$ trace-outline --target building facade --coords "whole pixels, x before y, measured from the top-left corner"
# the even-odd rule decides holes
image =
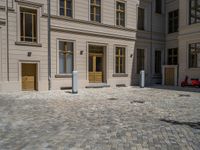
[[[51,71],[49,76],[48,57],[48,8],[47,0],[0,0],[0,7],[0,91],[6,91],[37,90],[41,91],[49,89],[49,80],[51,84],[51,90],[57,90],[70,88],[72,79],[72,70],[78,70],[78,78],[79,88],[83,88],[96,85],[111,86],[124,86],[137,85],[139,82],[139,72],[144,69],[146,73],[146,84],[151,85],[156,84],[179,85],[186,75],[192,78],[200,78],[200,56],[199,52],[200,32],[199,16],[200,0],[184,0],[180,2],[176,0],[87,0],[83,1],[79,0],[51,0],[51,26],[50,24],[51,40]]]

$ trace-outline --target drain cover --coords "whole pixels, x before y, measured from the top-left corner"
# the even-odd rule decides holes
[[[139,100],[135,100],[130,102],[131,103],[138,103],[142,104],[146,102],[145,101]]]
[[[116,98],[108,98],[108,100],[114,101],[115,100],[119,100]]]
[[[192,97],[188,94],[179,94],[179,97]]]

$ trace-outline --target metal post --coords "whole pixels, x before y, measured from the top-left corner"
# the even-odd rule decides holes
[[[51,9],[50,0],[48,0],[48,89],[51,90]]]
[[[145,87],[145,71],[143,69],[140,73],[140,87],[143,88]]]
[[[73,71],[72,74],[72,92],[73,94],[77,94],[78,92],[78,72],[77,71]]]

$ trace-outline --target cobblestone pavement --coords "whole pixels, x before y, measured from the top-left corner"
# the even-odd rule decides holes
[[[161,149],[166,150],[196,150],[200,149],[200,92],[188,92],[162,89],[150,88],[140,89],[136,87],[127,87],[125,88],[114,88],[92,89],[86,89],[80,90],[78,95],[74,95],[69,92],[64,91],[44,92],[24,92],[18,93],[0,94],[0,149],[3,150],[74,150],[153,150]]]

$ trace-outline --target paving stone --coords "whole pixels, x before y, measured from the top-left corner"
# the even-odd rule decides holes
[[[56,149],[61,150],[151,150],[155,150],[159,149],[164,150],[196,150],[200,149],[200,91],[192,92],[182,91],[174,89],[171,90],[155,88],[146,88],[142,89],[135,87],[125,87],[121,88],[89,89],[82,89],[76,96],[65,91],[37,92],[4,93],[0,94],[0,150],[16,150],[20,149],[27,150],[52,150]],[[190,95],[190,97],[179,96],[181,95]],[[116,100],[108,100],[114,98]]]

